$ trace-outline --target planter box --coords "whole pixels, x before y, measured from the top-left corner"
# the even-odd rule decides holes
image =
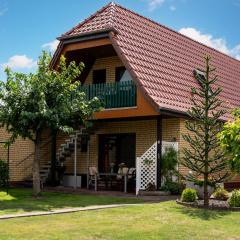
[[[75,177],[72,175],[64,175],[63,180],[63,186],[66,187],[74,187],[75,183]],[[77,176],[77,187],[81,188],[81,176]]]

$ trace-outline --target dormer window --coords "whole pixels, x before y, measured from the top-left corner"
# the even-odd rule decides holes
[[[199,83],[202,88],[204,87],[204,86],[203,82],[206,81],[206,77],[204,72],[198,69],[195,69],[193,72],[195,77]],[[213,93],[212,89],[210,89],[209,94],[210,95]]]
[[[203,86],[203,82],[205,81],[205,73],[202,71],[198,69],[195,69],[194,72],[193,71],[195,77],[198,81],[201,86]]]

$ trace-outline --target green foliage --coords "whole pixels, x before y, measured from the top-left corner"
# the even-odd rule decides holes
[[[232,193],[231,197],[230,197],[228,202],[230,207],[240,207],[240,190],[234,190]]]
[[[81,73],[84,67],[83,62],[78,65],[73,61],[67,64],[65,57],[61,56],[58,67],[57,65],[55,70],[50,67],[51,58],[50,54],[43,52],[38,61],[38,67],[36,73],[24,74],[22,73],[12,72],[8,67],[5,71],[7,75],[7,80],[0,83],[0,119],[1,127],[5,127],[10,134],[10,142],[14,142],[18,136],[31,139],[35,144],[35,155],[33,163],[33,176],[34,196],[38,195],[40,190],[39,162],[41,138],[42,131],[46,128],[54,130],[61,130],[68,133],[82,125],[86,124],[87,120],[91,118],[92,114],[100,109],[100,102],[96,97],[88,101],[84,93],[80,91],[80,82],[77,80]]]
[[[167,178],[168,178],[170,173],[175,171],[178,160],[177,157],[177,151],[172,147],[167,147],[162,157],[161,162],[161,175]]]
[[[160,190],[164,191],[169,192],[174,195],[179,194],[182,192],[183,187],[181,183],[170,181],[172,180],[167,180],[164,184],[160,189]]]
[[[217,135],[222,129],[223,124],[220,118],[226,113],[221,106],[223,102],[219,99],[219,95],[223,90],[217,86],[217,78],[214,74],[215,69],[210,66],[210,57],[205,57],[205,70],[201,71],[195,71],[195,78],[200,83],[198,88],[192,88],[192,106],[188,113],[190,120],[186,121],[186,126],[188,133],[183,135],[183,139],[187,142],[188,146],[183,149],[183,157],[181,160],[181,164],[190,170],[187,180],[194,182],[199,179],[203,179],[204,191],[204,205],[209,206],[208,193],[208,183],[211,182],[214,184],[222,182],[229,177],[228,171],[225,171],[228,163],[225,155],[223,151],[221,151],[219,140]]]
[[[67,66],[66,59],[62,56],[56,71],[50,68],[51,57],[49,53],[43,52],[38,61],[38,68],[36,74],[27,74],[12,72],[8,67],[5,71],[7,75],[7,81],[0,83],[0,122],[11,134],[11,140],[14,141],[18,136],[35,140],[34,135],[36,131],[47,127],[68,132],[72,130],[74,125],[77,121],[82,124],[90,117],[95,110],[99,109],[99,101],[95,97],[92,101],[87,101],[84,93],[79,91],[79,81],[76,81],[84,67],[83,62],[78,65],[74,62],[70,62]]]
[[[234,119],[234,121],[229,121],[225,123],[223,129],[219,135],[218,134],[221,144],[221,146],[226,153],[229,157],[229,165],[231,170],[236,173],[240,174],[240,109],[236,109],[233,113]]]
[[[7,187],[8,182],[9,178],[9,173],[8,164],[4,161],[0,159],[0,188],[3,187]]]
[[[196,185],[200,187],[203,187],[204,185],[204,181],[203,180],[195,179],[193,181],[194,185]],[[216,187],[216,183],[214,181],[213,183],[210,179],[207,181],[207,185],[214,188]]]
[[[195,202],[197,198],[197,193],[195,189],[187,188],[183,190],[181,197],[181,201],[184,202]]]
[[[216,189],[213,194],[214,198],[218,200],[226,200],[229,198],[229,194],[228,191],[223,188],[220,188],[220,187]]]
[[[150,166],[153,162],[153,160],[147,159],[148,158],[144,159],[144,163],[146,166]]]

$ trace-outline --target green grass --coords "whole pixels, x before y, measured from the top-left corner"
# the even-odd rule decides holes
[[[43,216],[23,218],[4,220],[0,220],[0,240],[27,239],[31,239],[35,240],[40,239],[57,240],[61,239],[101,240],[157,240],[168,239],[172,240],[185,239],[208,240],[221,239],[228,240],[240,239],[240,212],[214,211],[188,208],[178,205],[173,201],[169,201],[156,204],[143,204],[111,209],[98,210],[56,215]],[[105,196],[63,194],[55,193],[44,193],[41,199],[32,199],[30,190],[12,189],[8,195],[0,191],[0,214],[32,211],[47,210],[66,207],[76,207],[94,205],[120,203],[135,203],[136,199],[131,199],[117,198]]]
[[[89,195],[84,194],[80,195],[68,194],[61,193],[43,192],[41,197],[37,199],[32,197],[32,191],[29,189],[10,189],[8,196],[5,191],[0,191],[0,215],[17,213],[21,213],[35,211],[45,211],[55,209],[75,207],[83,207],[95,205],[101,205],[123,203],[135,203],[140,201],[136,199],[127,198],[123,198]]]
[[[179,205],[172,201],[155,204],[147,204],[143,205],[101,210],[81,212],[68,214],[56,215],[37,217],[23,218],[0,221],[0,239],[8,240],[17,239],[47,239],[49,240],[58,239],[105,240],[141,240],[166,239],[175,240],[182,239],[186,240],[191,239],[204,239],[208,240],[221,239],[228,240],[239,239],[240,233],[240,212],[213,211],[187,208]]]

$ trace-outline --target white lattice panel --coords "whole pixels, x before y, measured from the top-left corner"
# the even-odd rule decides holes
[[[155,142],[141,157],[137,158],[137,171],[136,188],[137,194],[140,189],[144,190],[147,186],[150,183],[156,184],[156,174],[157,146],[157,142]],[[153,162],[149,165],[146,165],[145,162],[146,159],[151,161]]]
[[[138,195],[139,190],[145,190],[147,186],[150,182],[151,183],[156,185],[157,177],[157,142],[155,142],[142,156],[137,158],[137,163],[136,174],[137,172],[136,179],[136,192]],[[177,152],[178,150],[178,143],[176,142],[167,142],[163,141],[162,144],[162,153],[163,155],[167,147],[173,147]],[[144,163],[146,159],[153,162],[149,165]]]

